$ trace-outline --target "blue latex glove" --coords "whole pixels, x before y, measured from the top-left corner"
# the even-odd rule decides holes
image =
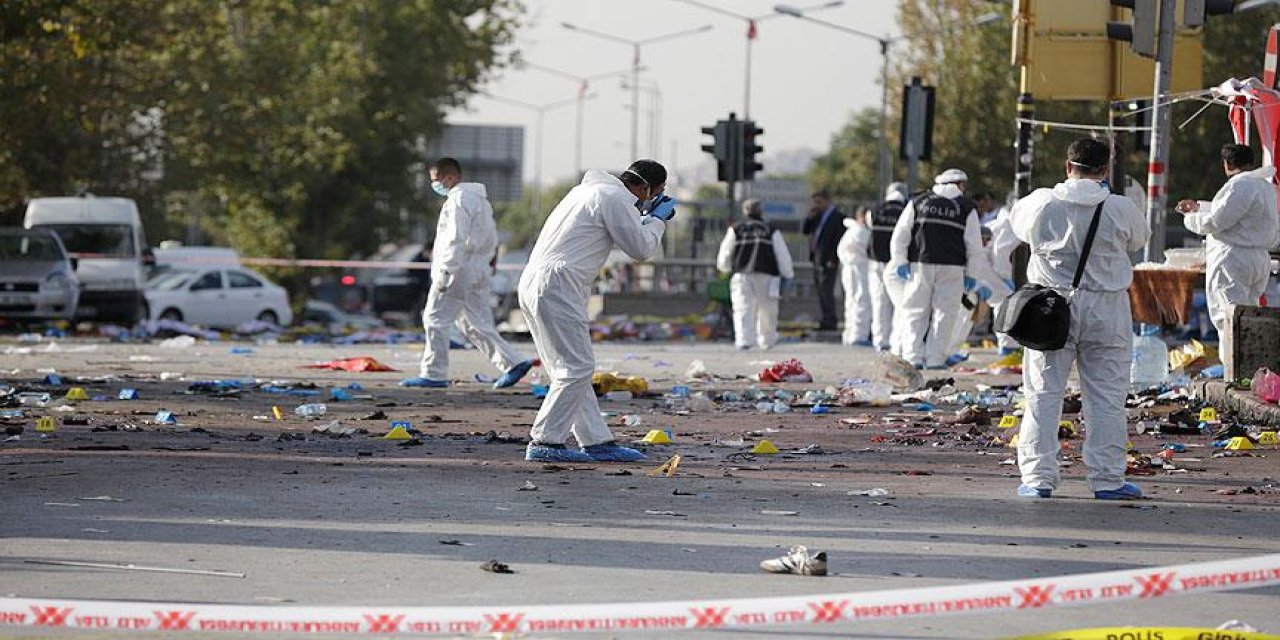
[[[1004,285],[1005,283],[1010,290],[1016,290],[1017,288],[1014,280],[1010,279],[1003,279]]]
[[[663,195],[658,201],[653,208],[649,211],[648,215],[664,221],[668,221],[675,216],[675,208],[677,204],[677,200],[668,196]]]
[[[973,277],[965,276],[963,280],[964,289],[966,292],[974,290],[977,286],[977,281]]]
[[[991,298],[993,294],[992,290],[988,287],[984,285],[977,288],[976,294],[980,301],[986,302]]]
[[[785,291],[789,290],[792,286],[794,282],[793,278],[788,278],[784,277],[780,279],[780,290]]]
[[[896,269],[896,274],[900,279],[905,280],[910,279],[911,275],[911,270],[909,264],[901,264]]]

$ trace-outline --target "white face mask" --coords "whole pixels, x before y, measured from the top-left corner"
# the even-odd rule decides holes
[[[447,196],[449,190],[440,180],[436,180],[431,182],[431,187],[434,192],[442,197]]]

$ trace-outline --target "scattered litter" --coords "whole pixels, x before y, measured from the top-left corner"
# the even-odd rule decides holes
[[[185,349],[195,345],[197,341],[195,337],[187,335],[181,335],[162,340],[158,344],[160,347],[170,349]]]
[[[796,516],[800,513],[796,511],[778,510],[763,510],[760,512],[762,515],[781,516]]]
[[[379,362],[375,359],[370,357],[356,357],[329,361],[312,365],[306,365],[302,368],[337,370],[352,372],[388,372],[397,370]]]
[[[117,397],[120,400],[130,401],[139,399],[139,394],[136,389],[126,388],[120,391]]]
[[[686,379],[693,380],[699,380],[713,377],[706,367],[702,360],[693,360],[685,372]]]
[[[55,502],[45,502],[43,506],[62,507],[80,507],[81,505],[77,503]]]
[[[644,378],[623,376],[616,373],[595,373],[592,377],[592,386],[597,396],[606,395],[612,392],[628,392],[635,395],[646,393],[649,389],[648,382]]]
[[[521,486],[517,488],[517,491],[538,491],[538,486],[531,481],[527,480]]]
[[[687,517],[687,514],[683,514],[672,511],[666,510],[645,510],[644,513],[646,515],[663,516],[682,517]]]
[[[890,491],[884,488],[876,487],[876,488],[861,490],[854,490],[850,491],[845,495],[855,496],[882,497],[890,495]]]
[[[672,456],[666,461],[653,470],[646,473],[647,476],[654,477],[661,475],[668,477],[674,476],[683,457],[677,454]]]
[[[89,497],[85,497],[79,498],[79,500],[88,501],[111,502],[124,502],[127,500],[120,498],[116,498],[109,495],[100,495],[102,496]]]
[[[896,355],[886,351],[881,353],[877,357],[877,368],[880,378],[891,384],[895,390],[906,391],[913,391],[921,388],[924,384],[924,379],[922,373],[914,367],[911,363]]]
[[[179,422],[171,411],[162,410],[157,412],[154,418],[154,422],[161,424],[176,424]]]
[[[481,569],[487,572],[499,574],[512,574],[516,573],[507,565],[492,558],[480,566]]]
[[[757,379],[762,382],[775,383],[783,382],[802,383],[813,382],[813,377],[799,360],[793,358],[773,365],[764,369],[757,375]]]
[[[474,546],[474,543],[465,542],[460,540],[452,539],[447,539],[443,540],[439,540],[439,543],[443,545],[454,546]]]
[[[327,405],[323,403],[310,403],[301,405],[294,409],[295,415],[302,417],[316,417],[325,415],[327,411]]]

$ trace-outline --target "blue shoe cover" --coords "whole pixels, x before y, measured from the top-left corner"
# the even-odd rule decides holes
[[[563,445],[552,445],[531,443],[527,446],[525,460],[530,461],[553,463],[588,463],[596,461],[591,456],[582,451],[567,448]]]
[[[533,360],[526,360],[514,366],[500,377],[498,379],[493,386],[498,389],[511,387],[517,383],[529,372],[533,365]]]
[[[609,442],[583,447],[582,452],[589,456],[592,460],[600,462],[635,462],[645,460],[646,456],[638,450],[618,445],[614,442]]]
[[[1136,485],[1126,481],[1121,487],[1111,490],[1094,491],[1095,499],[1104,500],[1129,500],[1141,498],[1143,494],[1140,488]]]
[[[945,360],[945,365],[949,367],[966,361],[970,358],[968,354],[958,353],[950,356]]]
[[[1044,488],[1036,488],[1023,484],[1018,487],[1017,494],[1019,497],[1030,498],[1047,498],[1051,497],[1052,489]]]
[[[450,386],[449,380],[438,380],[422,377],[414,377],[402,381],[398,384],[403,387],[430,388],[446,388]]]

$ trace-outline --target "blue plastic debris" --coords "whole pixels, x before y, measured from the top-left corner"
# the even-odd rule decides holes
[[[826,406],[820,404],[816,404],[810,409],[810,413],[815,415],[826,414],[830,413],[830,408]]]
[[[252,348],[244,347],[234,347],[229,350],[229,354],[238,355],[242,355],[251,354],[255,352]]]
[[[58,375],[54,373],[49,373],[44,377],[43,383],[47,385],[60,386],[64,384],[63,379]]]
[[[139,399],[139,394],[136,389],[126,388],[120,391],[118,395],[118,399],[128,401]]]
[[[675,385],[672,389],[672,394],[678,397],[685,398],[690,397],[690,388],[686,385]]]
[[[169,424],[177,424],[178,421],[171,411],[160,410],[156,415],[154,419],[156,423]]]
[[[531,391],[532,395],[536,398],[544,398],[548,395],[549,391],[549,385],[543,385],[535,384],[531,386]]]
[[[353,399],[350,393],[345,389],[338,387],[330,388],[330,398],[335,401],[349,401]]]

